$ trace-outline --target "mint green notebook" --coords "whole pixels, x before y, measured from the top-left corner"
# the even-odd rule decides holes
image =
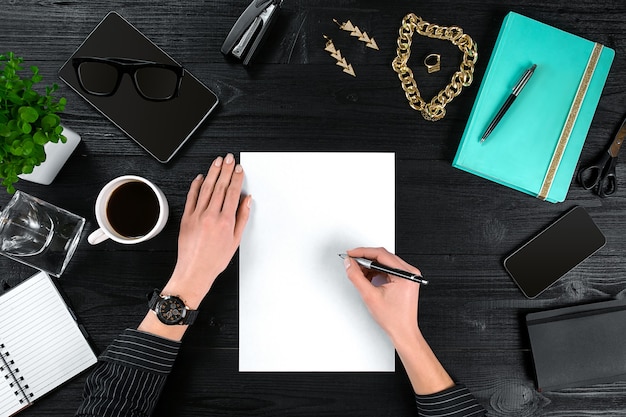
[[[614,50],[510,11],[504,20],[453,163],[455,167],[553,203],[565,200],[585,140],[615,54]],[[479,141],[485,130],[521,76],[533,64],[537,65],[534,74],[495,129],[484,142]]]

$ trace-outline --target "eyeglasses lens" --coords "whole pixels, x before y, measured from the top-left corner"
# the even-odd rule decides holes
[[[176,93],[178,81],[178,75],[173,71],[167,68],[149,67],[139,68],[135,73],[135,82],[142,95],[149,99],[156,100],[164,100],[172,98]]]
[[[98,62],[82,62],[78,68],[78,72],[82,86],[87,91],[92,94],[99,95],[107,95],[112,93],[116,89],[118,78],[118,72],[116,68],[106,63]]]

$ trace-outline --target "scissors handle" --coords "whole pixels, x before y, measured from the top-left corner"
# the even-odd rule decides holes
[[[617,190],[616,170],[615,169],[617,158],[613,157],[615,158],[611,158],[610,162],[598,183],[598,188],[597,192],[600,197],[604,198],[614,194]]]
[[[614,168],[614,160],[608,152],[604,152],[600,158],[593,164],[579,171],[578,178],[579,182],[584,189],[588,190],[593,188],[599,184],[602,178],[607,166],[609,163],[609,159],[613,159],[612,163]]]

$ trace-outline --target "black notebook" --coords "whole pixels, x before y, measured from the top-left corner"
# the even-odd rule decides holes
[[[0,304],[5,313],[0,319],[0,413],[2,417],[10,416],[27,407],[55,388],[71,379],[97,362],[97,358],[87,339],[52,280],[47,274],[40,272],[0,296]]]
[[[218,102],[216,95],[189,72],[184,69],[177,97],[163,101],[150,101],[140,96],[129,74],[124,74],[116,92],[109,96],[93,95],[84,90],[80,84],[72,61],[74,57],[118,58],[148,61],[180,67],[178,63],[116,12],[109,12],[59,71],[59,77],[86,100],[159,161],[163,163],[169,161],[213,110]]]
[[[555,390],[568,387],[577,387],[626,379],[626,300],[617,300],[570,307],[528,314],[526,318],[530,340],[536,375],[537,388],[541,391]]]

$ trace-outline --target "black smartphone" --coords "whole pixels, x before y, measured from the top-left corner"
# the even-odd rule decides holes
[[[504,261],[504,267],[527,298],[535,298],[568,272],[605,245],[606,238],[583,207],[575,206],[540,233],[510,255]]]

